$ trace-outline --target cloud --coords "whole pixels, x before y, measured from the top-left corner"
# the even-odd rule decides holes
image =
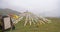
[[[60,15],[59,11],[60,13],[59,8],[58,0],[0,0],[0,8],[8,8],[13,9],[19,11],[23,11],[30,10],[28,11],[32,12],[36,14],[40,14],[46,16],[60,16],[59,13]]]

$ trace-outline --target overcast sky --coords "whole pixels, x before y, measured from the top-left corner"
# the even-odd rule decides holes
[[[59,13],[60,15],[60,11],[59,7],[60,9],[60,4],[59,0],[0,0],[0,8],[8,8],[13,9],[17,11],[22,12],[27,10],[36,14],[39,14],[43,16],[50,16],[55,17],[56,15],[56,17],[59,16],[60,16]]]

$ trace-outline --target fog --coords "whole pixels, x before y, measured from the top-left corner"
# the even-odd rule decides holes
[[[0,8],[7,8],[15,10],[21,12],[23,12],[27,10],[36,14],[43,16],[56,17],[60,17],[59,13],[60,15],[60,11],[59,7],[60,9],[60,4],[59,0],[0,0]]]

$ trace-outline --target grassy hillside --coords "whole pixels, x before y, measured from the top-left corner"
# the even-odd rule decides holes
[[[30,26],[28,25],[24,27],[23,25],[24,21],[23,23],[24,20],[23,20],[17,24],[16,25],[16,29],[9,32],[60,32],[60,18],[47,18],[52,20],[52,23],[49,24],[45,23],[47,24],[37,25],[38,24],[34,25],[33,24]]]
[[[15,14],[19,15],[21,13],[10,9],[5,8],[7,9],[0,9],[0,14],[6,15],[7,14]]]

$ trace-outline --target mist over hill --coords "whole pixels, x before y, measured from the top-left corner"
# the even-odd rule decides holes
[[[21,13],[11,9],[0,9],[0,14],[6,15],[9,14],[15,14],[19,15]]]

